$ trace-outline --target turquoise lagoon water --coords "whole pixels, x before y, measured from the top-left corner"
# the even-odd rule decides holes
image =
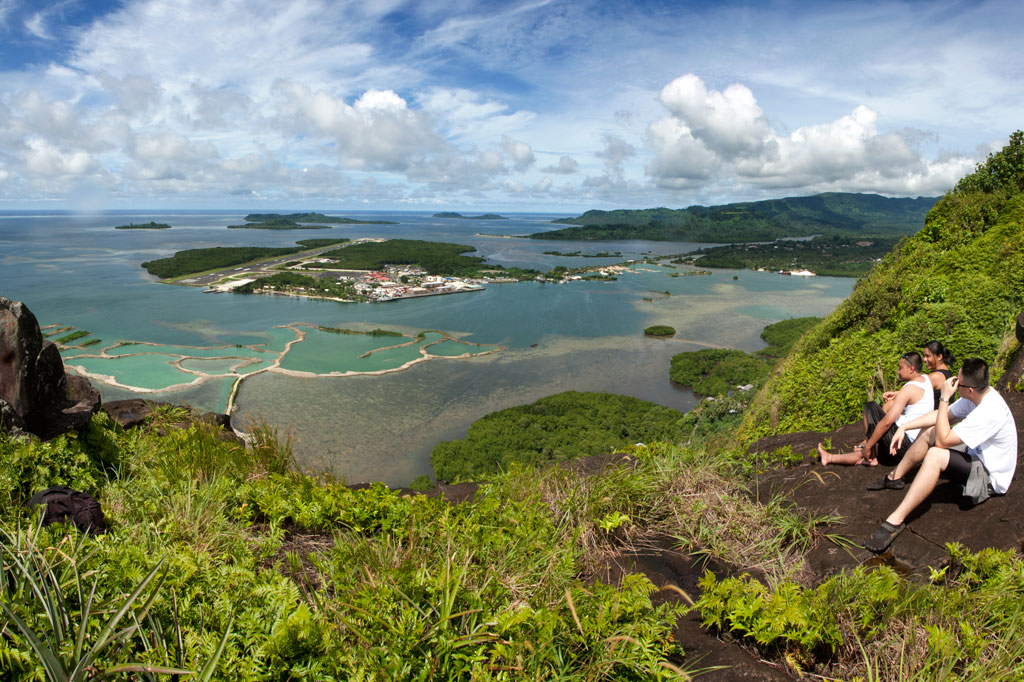
[[[640,265],[614,282],[580,282],[561,285],[530,283],[494,285],[475,293],[403,300],[384,304],[346,304],[281,297],[202,294],[201,289],[157,284],[139,264],[188,248],[235,245],[284,246],[309,237],[397,237],[450,241],[474,246],[489,262],[541,269],[609,264],[649,254],[679,254],[699,245],[640,241],[587,243],[506,239],[476,233],[510,235],[553,229],[552,215],[516,215],[505,221],[442,220],[425,214],[328,211],[339,215],[394,220],[398,225],[359,225],[307,231],[227,230],[247,212],[151,212],[88,215],[0,212],[0,295],[25,302],[44,325],[55,324],[89,331],[103,343],[65,353],[68,363],[150,394],[98,383],[107,400],[143,395],[223,411],[236,374],[247,375],[239,392],[235,423],[243,429],[251,419],[264,419],[294,437],[296,453],[304,466],[326,469],[351,481],[378,480],[400,485],[429,470],[429,452],[438,441],[461,437],[471,422],[487,413],[565,390],[608,391],[632,395],[686,411],[696,403],[693,395],[668,383],[670,355],[704,347],[760,348],[763,325],[788,317],[826,314],[851,292],[853,279],[788,277],[748,271],[716,271],[710,276],[669,277],[685,268]],[[424,357],[430,357],[400,372],[329,377],[294,376],[267,370],[278,359],[283,369],[315,374],[381,371]],[[331,334],[316,330],[318,326],[367,330],[382,328],[402,332],[407,338]],[[173,225],[170,231],[114,231],[113,225],[153,220]],[[601,259],[544,255],[547,251],[622,252],[620,257]],[[642,328],[665,323],[678,329],[673,339],[645,339]],[[183,358],[181,367],[212,377],[200,384],[164,391],[197,378],[169,364]],[[428,332],[418,343],[391,349],[422,332]],[[297,328],[307,336],[284,353],[287,344],[297,338]],[[111,349],[119,341],[145,342]]]

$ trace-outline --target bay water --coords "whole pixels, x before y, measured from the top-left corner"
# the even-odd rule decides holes
[[[448,241],[473,246],[489,263],[541,269],[601,265],[689,251],[703,245],[669,242],[589,242],[513,239],[509,236],[555,229],[552,214],[512,214],[505,220],[444,219],[417,212],[329,212],[354,218],[391,220],[395,225],[350,225],[321,229],[277,231],[225,229],[242,222],[246,211],[123,211],[86,215],[55,212],[0,212],[0,295],[28,304],[48,333],[66,327],[90,332],[74,345],[97,338],[100,342],[65,352],[66,364],[110,381],[97,384],[106,400],[137,397],[188,403],[201,410],[224,410],[236,377],[244,375],[232,421],[243,431],[252,420],[265,420],[292,438],[300,465],[332,472],[350,482],[378,480],[398,486],[430,471],[429,452],[438,442],[463,436],[471,423],[487,413],[567,390],[623,393],[686,411],[698,398],[668,382],[671,355],[710,346],[752,350],[764,346],[758,335],[766,324],[791,317],[827,314],[852,290],[853,278],[788,277],[766,272],[715,270],[711,275],[675,276],[693,268],[639,264],[613,282],[490,284],[482,291],[373,304],[348,304],[283,297],[203,293],[201,288],[159,284],[139,264],[185,249],[218,246],[291,246],[298,239],[333,237],[380,237]],[[321,333],[317,327],[397,330],[410,338],[352,336]],[[643,328],[664,323],[678,330],[672,339],[644,338]],[[152,221],[173,225],[169,230],[113,230],[113,226]],[[562,257],[542,252],[621,253],[609,258]],[[276,360],[296,375],[262,371]],[[389,371],[411,360],[421,360],[400,371]],[[416,343],[418,333],[437,331]],[[139,344],[111,349],[119,341]]]

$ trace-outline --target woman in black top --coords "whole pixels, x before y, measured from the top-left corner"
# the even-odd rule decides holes
[[[943,383],[955,373],[948,366],[956,361],[953,355],[941,342],[934,340],[927,343],[922,354],[925,365],[929,372],[929,378],[934,390],[936,406],[940,397],[940,390]]]

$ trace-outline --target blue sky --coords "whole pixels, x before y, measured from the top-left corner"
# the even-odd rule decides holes
[[[1024,105],[1024,51],[1019,49],[1022,2],[690,2],[478,1],[164,0],[84,1],[0,0],[0,208],[278,208],[545,211],[577,212],[590,208],[704,205],[830,191],[875,192],[891,196],[939,195],[1020,127]]]

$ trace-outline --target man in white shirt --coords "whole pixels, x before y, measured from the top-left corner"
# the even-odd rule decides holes
[[[904,528],[908,514],[926,499],[935,488],[940,475],[964,486],[964,493],[976,504],[984,501],[991,494],[1005,494],[1012,480],[1017,460],[1017,434],[1013,416],[1001,395],[988,385],[988,366],[982,359],[972,358],[965,360],[957,377],[948,379],[942,386],[938,409],[901,425],[892,439],[892,447],[897,448],[909,429],[923,429],[896,468],[878,484],[868,487],[872,489],[899,489],[904,487],[903,476],[916,466],[921,466],[899,506],[864,543],[866,548],[877,553],[884,551]],[[950,399],[957,390],[962,398],[950,406]],[[951,427],[951,421],[959,421]]]

